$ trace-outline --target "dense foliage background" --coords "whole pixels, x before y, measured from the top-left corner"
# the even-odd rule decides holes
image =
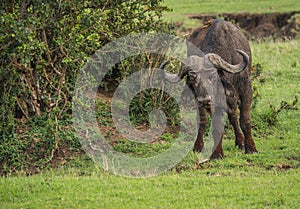
[[[152,31],[161,32],[169,32],[171,27],[161,19],[162,13],[168,9],[161,5],[161,0],[134,0],[130,1],[118,0],[43,0],[39,1],[25,0],[5,0],[0,2],[0,52],[0,92],[1,96],[0,109],[0,173],[4,173],[16,171],[33,171],[51,163],[55,154],[63,158],[70,153],[75,153],[79,151],[79,144],[74,136],[70,125],[71,109],[71,100],[75,81],[80,70],[94,52],[102,46],[111,41],[131,33]],[[125,74],[127,68],[123,66],[118,73]],[[66,162],[62,158],[61,163]]]

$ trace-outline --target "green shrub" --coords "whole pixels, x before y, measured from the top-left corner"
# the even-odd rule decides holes
[[[54,163],[53,157],[58,154],[61,146],[69,146],[68,150],[78,149],[79,145],[74,136],[70,122],[72,96],[77,76],[80,70],[94,52],[109,42],[132,33],[154,31],[169,32],[172,27],[161,19],[162,13],[168,9],[162,5],[160,0],[156,1],[136,0],[131,1],[81,0],[51,1],[47,0],[35,1],[6,0],[0,2],[0,47],[1,51],[0,58],[0,93],[1,97],[0,108],[0,170],[6,172],[17,170],[25,170],[32,166],[38,168],[50,162]],[[126,72],[119,69],[122,77]]]

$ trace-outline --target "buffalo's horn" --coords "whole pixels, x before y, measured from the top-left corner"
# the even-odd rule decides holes
[[[165,61],[160,65],[159,69],[162,69],[163,70],[166,65],[171,61],[168,60],[166,61]]]
[[[237,52],[243,56],[243,61],[240,63],[236,65],[233,65],[229,63],[224,60],[218,55],[213,53],[209,53],[205,55],[212,63],[213,64],[215,68],[224,70],[230,73],[237,73],[242,71],[245,69],[249,62],[249,57],[244,51],[240,50],[236,50]]]
[[[180,72],[177,76],[177,74],[173,74],[165,72],[164,67],[169,63],[169,59],[168,61],[163,62],[160,66],[162,77],[166,80],[172,83],[175,83],[180,81],[181,79],[181,75],[179,74],[181,74]]]

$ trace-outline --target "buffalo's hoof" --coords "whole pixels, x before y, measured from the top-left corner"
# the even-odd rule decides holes
[[[202,152],[203,149],[204,148],[199,146],[198,148],[198,146],[196,147],[196,145],[193,149],[194,152],[198,152],[198,153]]]
[[[239,143],[236,143],[235,146],[237,146],[240,150],[244,150],[244,145]]]
[[[210,157],[211,160],[218,159],[223,159],[223,154],[221,153],[213,153]]]
[[[253,154],[258,153],[257,149],[255,148],[251,148],[253,149],[245,149],[245,154]]]
[[[253,145],[249,144],[245,144],[245,153],[248,154],[258,153],[258,152],[254,144]]]
[[[204,143],[200,141],[201,142],[197,141],[196,141],[194,145],[193,151],[196,152],[200,153],[201,152],[202,152],[204,145]]]

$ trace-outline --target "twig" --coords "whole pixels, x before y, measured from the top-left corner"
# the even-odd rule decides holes
[[[49,49],[47,38],[45,28],[43,28],[42,33],[42,38],[46,46],[46,53],[47,59],[50,65],[55,72],[59,75],[61,75],[61,72],[60,72],[56,69],[54,65],[51,57],[51,53]]]

